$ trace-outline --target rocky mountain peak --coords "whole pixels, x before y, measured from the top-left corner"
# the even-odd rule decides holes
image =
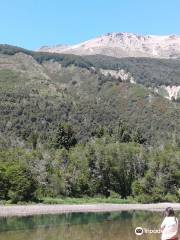
[[[159,36],[151,35],[139,35],[131,33],[125,32],[112,32],[90,40],[74,45],[70,46],[64,45],[59,45],[51,47],[44,47],[39,49],[39,51],[61,53],[80,55],[94,55],[99,54],[121,58],[126,57],[139,57],[162,58],[180,58],[180,36],[176,35]]]

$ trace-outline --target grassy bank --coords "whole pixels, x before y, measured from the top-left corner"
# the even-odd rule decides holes
[[[99,197],[93,198],[57,198],[45,197],[47,198],[43,198],[34,202],[33,201],[25,202],[19,202],[15,205],[23,205],[40,204],[38,203],[47,204],[65,204],[69,205],[78,204],[101,204],[105,203],[118,204],[126,204],[137,203],[133,198],[123,199],[110,197],[108,198]],[[14,204],[11,200],[7,201],[2,200],[1,202],[0,200],[0,205],[10,205]]]
[[[43,198],[42,201],[42,203],[47,204],[93,204],[104,203],[121,204],[136,203],[134,199],[130,198],[126,199],[114,198]]]

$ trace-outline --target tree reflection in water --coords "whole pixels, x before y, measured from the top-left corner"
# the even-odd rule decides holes
[[[14,218],[0,218],[0,240],[24,240],[28,239],[33,240],[115,240],[119,239],[128,240],[140,239],[141,240],[155,240],[160,239],[160,234],[144,234],[141,236],[136,236],[134,232],[135,228],[139,226],[150,229],[159,229],[159,227],[163,218],[162,213],[155,212],[135,211],[127,212],[123,212],[107,213],[79,213],[56,215],[49,215],[29,217]],[[177,215],[180,217],[180,214]]]

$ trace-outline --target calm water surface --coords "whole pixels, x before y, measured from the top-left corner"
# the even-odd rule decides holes
[[[160,234],[158,233],[155,234],[145,233],[141,236],[136,236],[134,231],[136,227],[140,227],[150,229],[150,230],[159,229],[159,227],[163,218],[162,213],[158,213],[139,211],[127,212],[123,212],[111,213],[79,213],[56,215],[49,215],[29,217],[24,217],[0,218],[0,240],[70,240],[118,240],[116,239],[129,240],[135,239],[144,240],[153,240],[160,239]],[[180,212],[177,215],[178,219],[180,216]]]

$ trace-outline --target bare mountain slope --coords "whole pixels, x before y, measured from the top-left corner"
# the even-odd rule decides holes
[[[125,57],[140,57],[163,58],[180,58],[180,36],[175,35],[163,36],[157,36],[149,35],[143,36],[130,33],[109,33],[107,34],[88,41],[76,45],[70,46],[59,45],[52,47],[43,47],[39,49],[39,51],[61,53],[66,53],[80,55],[92,55],[101,54],[120,58]]]

